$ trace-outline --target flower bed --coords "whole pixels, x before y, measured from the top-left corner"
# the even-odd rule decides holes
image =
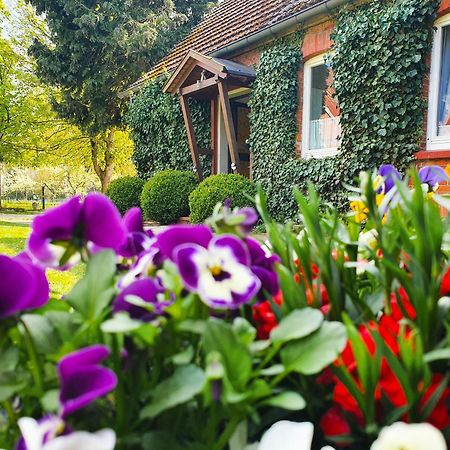
[[[259,215],[251,208],[231,210],[228,205],[218,206],[205,225],[174,225],[156,236],[144,230],[140,209],[130,209],[123,218],[109,199],[99,194],[90,194],[82,201],[77,197],[35,218],[26,251],[15,258],[0,256],[0,446],[25,450],[97,449],[290,450],[344,448],[353,449],[444,450],[449,433],[448,387],[450,284],[448,219],[440,218],[439,207],[449,208],[448,200],[434,193],[437,183],[448,178],[440,168],[426,168],[404,180],[392,166],[383,166],[378,173],[361,173],[361,186],[352,190],[350,214],[343,218],[330,206],[322,204],[311,186],[308,199],[296,191],[302,231],[294,233],[292,224],[277,224],[267,213],[265,195],[259,191],[256,201]],[[86,276],[60,300],[50,300],[45,268],[69,269],[77,264],[86,264]],[[250,236],[251,229],[261,216],[269,237],[264,245]]]

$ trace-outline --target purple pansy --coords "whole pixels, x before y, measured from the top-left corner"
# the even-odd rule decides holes
[[[212,308],[223,309],[235,309],[251,300],[257,293],[261,286],[260,279],[249,269],[250,257],[248,250],[240,239],[232,235],[222,235],[211,240],[206,248],[196,243],[188,243],[177,246],[174,250],[174,259],[187,289],[198,294],[202,301]]]
[[[231,209],[228,203],[225,201],[223,205],[218,204],[215,209],[211,217],[207,219],[206,223],[212,227],[217,233],[228,233],[235,234],[241,237],[246,237],[252,230],[256,224],[259,218],[258,214],[254,208],[248,207]]]
[[[119,212],[113,203],[104,195],[97,193],[89,193],[83,203],[79,197],[74,197],[60,205],[38,216],[33,220],[32,231],[28,243],[28,250],[32,257],[44,266],[57,268],[66,269],[77,263],[80,258],[80,252],[90,244],[96,247],[118,249],[124,244],[127,236],[126,229]]]
[[[41,268],[34,265],[26,254],[21,254],[13,258],[4,255],[0,255],[0,319],[6,317],[13,315],[20,311],[37,308],[41,307],[46,304],[49,298],[49,285],[45,273]]]
[[[395,180],[401,180],[401,176],[397,169],[392,165],[386,164],[379,167],[379,177],[376,178],[379,182],[376,190],[378,194],[386,194],[395,187]]]
[[[123,223],[127,231],[127,238],[124,244],[118,249],[117,254],[126,258],[132,258],[149,249],[151,246],[155,236],[151,230],[144,230],[144,225],[141,208],[135,207],[126,212],[123,218]]]
[[[428,166],[421,168],[418,175],[420,180],[422,184],[428,185],[430,191],[435,191],[438,189],[440,182],[446,181],[449,179],[444,169],[438,166]]]
[[[128,313],[131,318],[146,321],[152,320],[155,316],[163,314],[166,308],[174,302],[165,300],[164,296],[165,290],[156,280],[149,278],[144,278],[136,281],[129,285],[117,296],[113,302],[113,309],[114,313],[124,311]]]
[[[61,385],[60,395],[61,415],[64,419],[72,413],[89,404],[98,398],[105,395],[116,388],[117,382],[117,378],[114,372],[107,368],[101,366],[100,364],[109,354],[108,348],[102,345],[94,345],[79,350],[67,355],[60,360],[58,368]]]
[[[277,274],[275,270],[275,264],[280,262],[282,260],[276,255],[272,254],[264,249],[258,241],[252,238],[247,238],[245,241],[249,250],[250,258],[250,267],[253,272],[261,281],[261,291],[259,296],[263,299],[266,298],[263,291],[268,291],[273,297],[279,292],[279,283]]]

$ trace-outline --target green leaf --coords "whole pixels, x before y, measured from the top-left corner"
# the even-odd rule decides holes
[[[263,404],[270,406],[284,409],[294,411],[303,410],[306,406],[306,402],[303,397],[299,394],[295,392],[283,392],[263,402]]]
[[[252,365],[252,361],[250,353],[247,347],[236,337],[231,326],[220,320],[213,318],[208,320],[203,337],[203,345],[207,353],[216,352],[221,355],[223,364],[225,368],[228,378],[233,386],[238,390],[243,390],[251,374]]]
[[[75,286],[72,290],[65,298],[68,303],[87,320],[92,321],[98,318],[110,302],[116,291],[115,286],[116,264],[115,255],[113,251],[107,250],[93,255],[89,261],[87,267],[86,274]]]
[[[305,337],[318,329],[323,321],[323,315],[319,310],[311,308],[305,308],[300,310],[295,310],[282,320],[278,326],[272,331],[270,336],[272,340],[277,343],[281,343]]]
[[[57,389],[47,391],[40,400],[43,409],[47,412],[55,412],[58,410],[59,406],[59,390]]]
[[[157,416],[162,412],[189,401],[202,391],[205,385],[206,379],[204,372],[198,367],[194,365],[180,366],[171,377],[165,380],[156,387],[152,393],[151,404],[144,408],[140,415],[141,419],[149,418],[153,418]]]
[[[339,322],[324,322],[319,330],[304,338],[288,343],[286,347],[281,351],[281,356],[282,362],[288,371],[293,371],[308,375],[316,374],[335,361],[346,345],[347,339],[345,328],[343,324]]]
[[[137,329],[143,324],[136,320],[131,319],[127,312],[121,312],[116,314],[113,318],[102,323],[101,330],[105,333],[128,333]]]
[[[274,376],[284,372],[285,369],[283,365],[281,364],[277,364],[275,365],[274,365],[265,369],[261,370],[261,375],[266,376]]]
[[[437,349],[427,353],[424,355],[424,359],[426,363],[429,363],[440,360],[449,360],[450,358],[450,348],[443,348],[441,349]]]
[[[13,372],[6,372],[0,373],[0,401],[4,401],[11,397],[14,394],[20,391],[26,387],[28,383],[27,374],[23,372],[18,373],[17,370]]]
[[[236,337],[245,345],[249,345],[255,340],[256,334],[256,330],[246,319],[241,317],[236,317],[233,322],[233,331]]]
[[[22,316],[22,320],[26,325],[31,335],[38,352],[45,354],[53,354],[58,351],[62,343],[58,336],[55,329],[47,317],[35,314],[26,314]]]

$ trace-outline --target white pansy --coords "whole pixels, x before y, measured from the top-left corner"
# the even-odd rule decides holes
[[[428,423],[412,424],[408,424],[401,422],[397,422],[390,426],[383,429],[378,438],[372,445],[370,450],[447,450],[446,442],[441,432],[436,428]]]

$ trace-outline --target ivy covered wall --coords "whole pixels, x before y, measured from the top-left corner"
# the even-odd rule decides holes
[[[344,206],[343,182],[351,183],[360,170],[374,168],[385,162],[391,162],[403,170],[410,164],[421,139],[425,103],[422,96],[424,77],[427,72],[426,58],[431,48],[431,32],[439,0],[378,0],[350,9],[344,8],[337,17],[333,36],[334,52],[331,62],[335,75],[334,85],[341,107],[342,142],[339,156],[320,159],[299,160],[295,158],[296,113],[298,102],[297,71],[301,63],[299,39],[284,39],[263,51],[252,96],[251,133],[250,145],[254,155],[254,179],[262,184],[269,195],[271,212],[280,219],[291,218],[296,212],[291,190],[295,184],[305,190],[308,180],[315,184],[323,198],[336,204]]]
[[[187,171],[191,171],[193,166],[184,122],[178,97],[166,94],[162,90],[168,78],[162,77],[148,83],[132,100],[127,116],[127,122],[131,130],[131,136],[135,145],[135,150],[133,158],[139,176],[145,179],[151,176],[158,171],[169,169],[175,169]],[[196,133],[199,148],[210,148],[210,109],[208,103],[190,101],[191,111]],[[210,158],[202,156],[202,167],[206,177],[210,172]]]

